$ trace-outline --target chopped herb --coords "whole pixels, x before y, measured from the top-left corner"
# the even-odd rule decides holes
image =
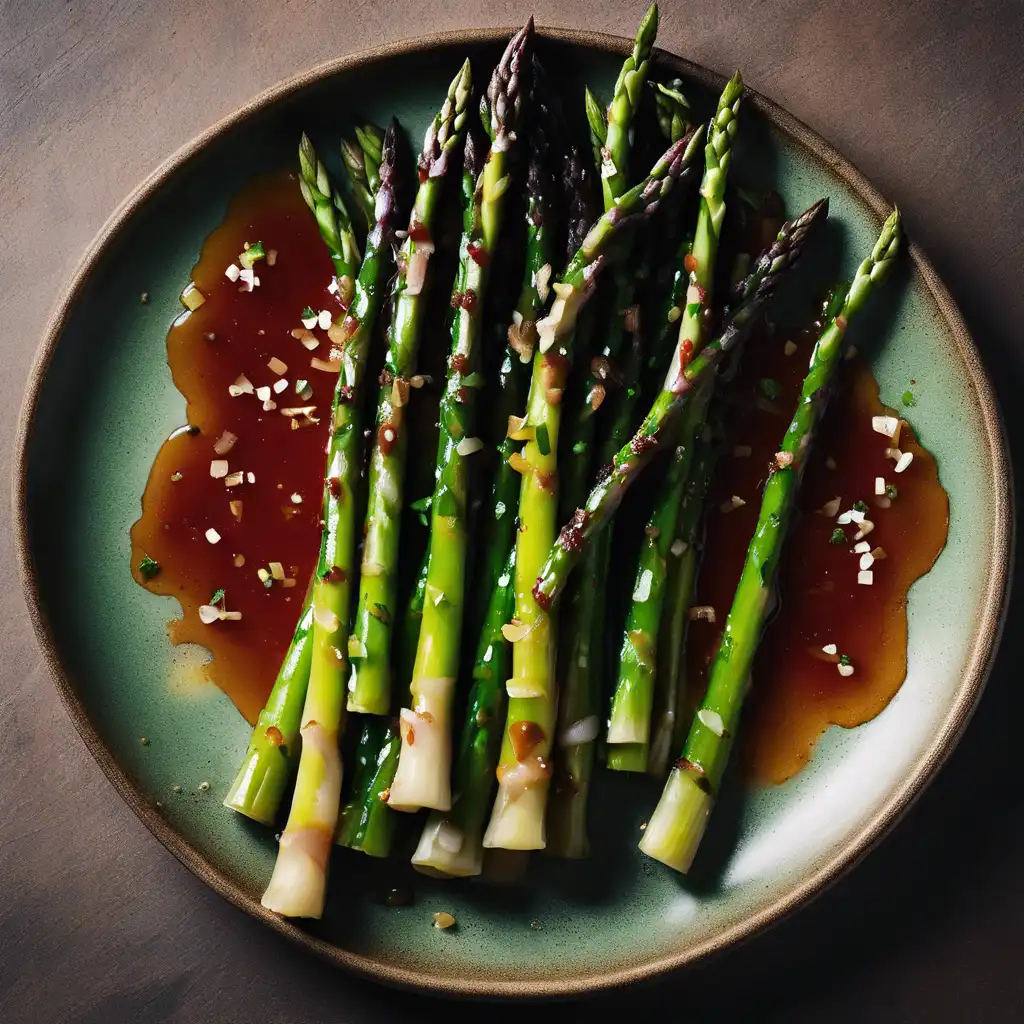
[[[572,452],[577,455],[585,453],[587,449],[587,443],[583,441],[579,441],[574,444],[572,448]]]
[[[250,264],[258,259],[265,258],[266,254],[262,241],[259,241],[251,245],[247,245],[244,254],[248,259]]]
[[[541,455],[545,456],[549,455],[551,450],[548,429],[546,424],[542,423],[536,427],[535,438]]]
[[[885,489],[885,495],[891,500],[896,499],[898,495],[898,488],[893,484],[888,484]]]
[[[768,525],[774,528],[778,528],[781,524],[781,516],[777,513],[770,513],[768,517]]]
[[[860,501],[855,502],[853,506],[853,510],[863,513],[867,513],[869,510],[869,506],[864,501]]]
[[[218,588],[213,594],[208,603],[211,605],[215,605],[225,600],[225,592],[223,588]]]
[[[308,381],[304,379],[300,379],[295,381],[294,390],[295,388],[296,393],[300,393],[305,390],[308,386]]]
[[[410,507],[413,511],[422,512],[428,512],[432,503],[432,494],[425,497],[411,503]]]
[[[782,389],[778,381],[772,378],[760,378],[758,385],[761,392],[768,400],[775,400],[781,395]]]
[[[846,541],[846,535],[842,528],[837,527],[833,531],[829,541],[830,544],[836,546],[844,544]]]
[[[505,503],[502,501],[497,501],[494,507],[494,519],[500,519],[504,515],[507,509]]]
[[[160,572],[161,568],[160,564],[156,561],[152,559],[145,553],[137,568],[144,579],[149,580],[156,576]]]
[[[912,391],[908,389],[901,396],[902,404],[906,407],[912,407],[916,406],[916,400]]]
[[[301,319],[311,319],[318,316],[317,312],[312,309],[308,304],[303,310],[301,314]]]
[[[851,658],[846,654],[840,654],[839,665],[847,666],[851,664]]]

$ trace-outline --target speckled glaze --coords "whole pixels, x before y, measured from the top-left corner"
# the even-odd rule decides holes
[[[389,909],[372,895],[412,875],[342,850],[334,861],[327,916],[315,926],[295,925],[265,912],[258,903],[274,862],[274,835],[220,806],[250,731],[220,691],[194,683],[197,651],[172,650],[164,630],[177,605],[144,592],[128,575],[129,535],[153,456],[164,437],[185,420],[184,402],[167,373],[164,338],[202,242],[219,221],[231,196],[253,173],[292,162],[299,129],[309,130],[323,153],[335,155],[340,119],[356,113],[382,122],[393,111],[416,139],[459,61],[469,52],[480,72],[491,67],[508,32],[487,30],[401,44],[319,67],[266,93],[184,149],[135,191],[102,231],[61,299],[44,338],[23,411],[15,499],[22,573],[36,630],[65,704],[85,742],[118,791],[159,839],[204,881],[240,908],[337,964],[382,981],[473,995],[548,996],[617,985],[679,967],[755,932],[808,899],[857,861],[910,804],[954,745],[982,689],[1001,627],[1014,537],[1007,452],[993,393],[961,318],[927,260],[912,247],[903,272],[858,326],[886,401],[894,405],[911,376],[917,381],[913,423],[936,457],[951,506],[949,541],[935,568],[910,592],[908,679],[887,710],[862,728],[826,733],[809,768],[782,787],[725,795],[693,874],[684,879],[639,856],[637,831],[656,801],[658,786],[603,772],[594,799],[594,858],[584,865],[534,857],[528,887],[416,880],[414,905]],[[778,187],[792,211],[827,193],[832,201],[832,243],[812,274],[850,274],[889,206],[839,154],[769,101],[752,95],[736,161],[737,177],[750,185]],[[628,41],[584,34],[543,32],[547,63],[607,93]],[[722,80],[705,70],[661,53],[661,69],[681,73],[705,102]],[[458,927],[443,933],[430,925],[437,910],[454,913]]]

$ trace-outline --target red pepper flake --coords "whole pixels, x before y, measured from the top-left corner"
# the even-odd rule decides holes
[[[427,167],[421,164],[418,169],[418,179],[420,184],[423,184],[427,182],[429,175],[429,171]]]
[[[478,242],[470,242],[467,247],[467,254],[480,266],[485,266],[489,263],[490,257],[486,250]]]
[[[358,318],[351,314],[347,315],[342,325],[342,329],[345,333],[346,338],[346,342],[352,338],[359,329],[361,325]]]
[[[353,386],[349,385],[341,385],[338,390],[340,403],[345,404],[352,402],[355,396],[355,390]]]
[[[657,448],[659,443],[656,434],[636,434],[630,442],[630,450],[635,456],[640,456]]]
[[[418,243],[429,242],[431,239],[430,230],[424,225],[419,223],[410,227],[408,236],[413,242]]]
[[[684,258],[683,265],[684,263],[684,269],[689,273],[693,273],[699,268],[699,262],[697,258],[692,255],[692,253],[688,253]]]
[[[532,590],[532,595],[537,605],[545,612],[550,611],[552,604],[552,600],[550,596],[540,588],[544,578],[539,575]]]
[[[845,332],[847,328],[848,324],[847,319],[841,315],[837,315],[835,319],[836,326],[840,329],[838,330]]]
[[[394,375],[386,368],[381,371],[378,379],[378,383],[382,387],[390,386],[394,380]]]
[[[468,357],[462,353],[457,353],[451,357],[451,367],[452,371],[461,375],[465,372],[468,367]]]
[[[339,583],[343,582],[347,579],[347,575],[341,567],[336,565],[331,567],[323,574],[322,578],[325,582],[332,583]]]
[[[557,353],[547,353],[542,358],[541,370],[542,374],[542,384],[545,391],[555,388],[563,388],[570,366],[566,358]]]
[[[523,762],[545,738],[545,733],[538,723],[531,721],[519,721],[511,725],[508,731],[510,742],[518,762]]]
[[[587,511],[582,508],[576,508],[569,520],[559,533],[558,542],[563,549],[569,552],[576,552],[581,551],[585,543],[584,528],[587,518]]]
[[[457,309],[461,307],[462,301],[462,293],[455,289],[451,295],[450,304],[452,308]]]
[[[331,496],[336,499],[340,497],[343,492],[340,478],[336,476],[328,477],[328,487]]]
[[[471,289],[461,294],[461,305],[464,310],[471,313],[476,309],[477,303],[477,294]]]
[[[265,734],[267,740],[274,746],[281,747],[285,741],[283,735],[278,727],[271,725],[266,729]]]

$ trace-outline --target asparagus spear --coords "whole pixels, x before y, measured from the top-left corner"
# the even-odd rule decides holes
[[[504,719],[505,683],[511,672],[512,647],[501,631],[515,613],[515,515],[521,478],[508,462],[520,450],[521,442],[506,436],[498,447],[500,461],[493,481],[490,502],[492,531],[486,538],[485,558],[488,565],[489,596],[484,622],[477,643],[472,685],[462,729],[455,769],[451,812],[430,814],[411,862],[424,873],[461,877],[480,874],[482,866],[482,835],[492,793]],[[501,397],[499,420],[504,427],[525,401],[526,374],[536,340],[535,322],[544,304],[539,289],[548,287],[544,279],[550,271],[553,253],[552,213],[555,183],[549,166],[548,137],[543,118],[532,124],[526,182],[526,261],[521,292],[508,334],[508,346],[500,373]],[[565,179],[583,187],[579,178],[580,162],[572,161]],[[544,102],[535,59],[534,90],[535,104]],[[571,215],[569,236],[582,241],[577,228],[580,212]]]
[[[707,692],[692,724],[682,756],[675,765],[639,847],[647,855],[683,872],[688,870],[697,851],[722,780],[755,655],[766,618],[768,600],[813,435],[823,411],[833,373],[840,358],[849,320],[862,308],[871,293],[889,273],[900,247],[900,218],[897,210],[886,221],[871,253],[859,267],[848,290],[828,312],[829,319],[816,344],[794,416],[789,425],[764,490],[759,517],[724,630],[722,643],[711,667]]]
[[[554,289],[556,297],[548,315],[537,324],[539,340],[523,428],[530,435],[518,464],[523,476],[519,505],[520,527],[516,547],[515,620],[504,628],[505,637],[513,643],[513,671],[507,687],[510,701],[498,775],[499,790],[483,845],[508,849],[540,849],[545,845],[544,814],[550,773],[549,760],[557,699],[554,677],[554,632],[551,611],[534,600],[530,590],[539,565],[554,537],[557,506],[557,459],[560,404],[572,358],[572,337],[580,310],[592,293],[603,264],[623,254],[615,252],[617,239],[651,215],[677,180],[689,174],[698,146],[697,132],[671,146],[644,181],[621,197],[614,207],[596,222]]]
[[[649,7],[638,28],[632,53],[623,64],[615,86],[612,101],[607,111],[607,131],[602,152],[601,173],[604,208],[608,212],[629,186],[629,159],[632,146],[631,138],[632,124],[641,101],[648,68],[648,62],[658,30],[658,8],[656,2]]]
[[[357,750],[357,770],[351,797],[342,811],[338,839],[339,844],[381,859],[389,855],[391,848],[395,817],[388,808],[386,800],[397,763],[400,744],[397,720],[374,716],[364,716],[364,723]]]
[[[564,589],[572,571],[579,562],[591,539],[607,525],[629,487],[656,452],[669,443],[678,416],[689,402],[701,378],[713,372],[720,361],[748,336],[757,318],[769,303],[785,273],[799,258],[806,232],[783,231],[770,251],[763,255],[751,275],[747,295],[729,315],[721,332],[694,358],[691,343],[684,340],[672,357],[663,386],[634,436],[616,454],[607,473],[592,489],[584,507],[578,508],[550,550],[533,587],[534,599],[543,610],[549,610]],[[812,222],[827,212],[827,200],[822,199],[800,217]]]
[[[350,711],[385,715],[390,701],[390,652],[396,593],[400,511],[403,503],[404,463],[408,440],[403,411],[409,396],[409,377],[414,374],[422,323],[429,259],[434,250],[432,232],[446,172],[464,130],[471,88],[468,60],[453,80],[444,103],[427,132],[419,166],[420,182],[407,234],[398,258],[399,270],[393,286],[393,310],[385,371],[378,401],[376,437],[370,461],[369,494],[357,613],[348,651],[353,667],[347,706]]]
[[[559,755],[555,760],[552,794],[548,810],[548,852],[560,857],[579,858],[588,856],[587,807],[599,721],[605,649],[603,602],[610,561],[610,537],[607,542],[592,546],[563,606],[565,647],[559,653],[560,698],[558,720]],[[593,359],[584,390],[588,399],[574,429],[559,511],[566,519],[585,497],[587,480],[594,460],[592,451],[597,408],[603,408],[610,376],[626,389],[612,399],[615,420],[604,448],[616,449],[615,436],[631,423],[638,390],[635,364],[639,355],[637,306],[624,323],[617,317],[600,356]],[[652,83],[659,96],[660,124],[667,143],[675,142],[691,129],[682,93]],[[617,307],[632,301],[634,287],[648,277],[655,246],[652,239],[643,248],[636,274],[621,279],[628,289],[616,296]],[[676,193],[663,216],[660,233],[674,237],[681,205]],[[602,131],[605,115],[588,92],[588,113],[592,134]],[[619,357],[626,326],[632,329],[625,370],[614,372],[608,359]],[[671,300],[661,316],[667,335],[672,325],[666,320]]]
[[[371,230],[375,222],[375,197],[379,184],[379,177],[384,133],[375,125],[368,124],[355,127],[356,142],[343,138],[341,142],[341,153],[348,173],[355,199],[366,222]]]
[[[340,193],[333,186],[326,168],[317,155],[311,142],[304,133],[300,142],[299,157],[300,176],[299,185],[304,200],[316,217],[322,238],[328,244],[338,281],[338,295],[343,305],[347,306],[352,301],[355,275],[360,262],[360,253],[349,214]]]
[[[679,508],[675,535],[670,548],[670,559],[656,654],[656,684],[647,767],[647,773],[662,779],[667,774],[671,751],[682,743],[682,738],[677,739],[677,725],[685,696],[686,664],[685,645],[689,621],[688,612],[695,584],[700,552],[704,503],[717,455],[717,448],[707,423],[703,434],[698,437]]]
[[[242,763],[224,802],[225,806],[267,825],[272,824],[298,756],[300,720],[310,675],[313,616],[310,591],[307,595],[292,639],[267,702],[259,716]],[[300,190],[306,203],[316,218],[321,236],[329,249],[339,283],[339,295],[347,308],[353,297],[355,266],[359,259],[358,245],[342,201],[308,137],[303,134],[299,148]]]
[[[355,567],[357,532],[355,493],[360,478],[362,438],[359,395],[364,380],[370,345],[390,270],[396,207],[395,156],[397,125],[393,120],[383,141],[379,188],[375,200],[375,226],[366,239],[366,253],[355,284],[353,300],[334,339],[343,356],[332,406],[332,425],[323,497],[323,533],[311,596],[313,619],[309,681],[302,716],[302,749],[290,814],[280,841],[274,872],[262,901],[264,906],[286,916],[320,918],[325,898],[329,856],[336,830],[343,770],[338,743],[344,724],[347,665],[345,645]]]
[[[503,220],[512,148],[516,141],[524,84],[521,72],[529,69],[532,18],[510,41],[488,87],[492,144],[481,169],[472,133],[467,134],[463,176],[465,219],[460,262],[453,297],[452,347],[446,388],[440,403],[440,432],[435,489],[432,502],[428,569],[422,619],[411,685],[412,707],[401,710],[402,749],[388,804],[397,811],[415,811],[422,807],[445,811],[451,808],[451,706],[458,674],[465,607],[469,459],[484,446],[475,435],[475,392],[481,381],[479,350],[483,303],[488,281],[488,266],[493,259]]]

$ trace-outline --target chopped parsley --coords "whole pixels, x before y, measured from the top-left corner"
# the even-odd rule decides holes
[[[587,443],[584,441],[578,441],[573,445],[572,450],[573,454],[579,455],[585,453],[587,449]]]
[[[867,513],[869,511],[869,507],[866,502],[860,500],[855,502],[853,506],[853,510],[863,513]]]
[[[253,244],[247,244],[242,256],[248,259],[250,265],[258,259],[265,258],[266,254],[263,244],[260,240]]]
[[[432,496],[428,495],[411,503],[410,507],[413,511],[422,512],[428,511],[432,502]]]
[[[301,315],[301,319],[311,319],[317,317],[318,314],[308,305],[303,309]]]
[[[839,660],[839,664],[844,666],[848,666],[852,663],[850,657],[846,654],[841,654]]]
[[[846,535],[842,528],[837,527],[833,531],[829,540],[829,544],[836,546],[846,543]]]
[[[137,568],[139,572],[143,577],[147,581],[153,578],[161,571],[161,565],[146,554],[144,554]]]
[[[214,605],[224,601],[225,597],[225,592],[223,588],[218,588],[213,594],[210,599],[209,604]]]
[[[548,429],[546,424],[542,423],[536,427],[535,438],[541,455],[546,456],[550,454],[551,449]]]
[[[908,389],[902,394],[901,398],[902,404],[906,407],[912,407],[916,406],[916,399],[912,391]]]
[[[294,389],[297,393],[301,394],[308,386],[308,381],[304,379],[300,379],[295,381]]]
[[[896,499],[898,495],[898,487],[894,484],[887,484],[885,490],[885,495],[891,500]]]
[[[759,388],[762,394],[768,399],[774,401],[781,395],[782,389],[778,381],[772,378],[761,378],[758,383]]]

